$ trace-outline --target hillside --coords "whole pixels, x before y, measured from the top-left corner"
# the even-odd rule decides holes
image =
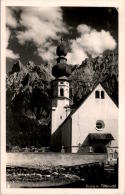
[[[52,96],[51,87],[51,81],[53,77],[51,73],[51,70],[44,66],[38,66],[31,62],[29,62],[25,65],[21,64],[21,62],[17,62],[17,63],[13,65],[12,71],[7,75],[6,87],[7,91],[6,90],[7,112],[7,145],[19,145],[20,147],[33,146],[39,147],[42,146],[49,146],[50,142],[50,134],[51,112],[51,94]],[[102,82],[104,85],[108,93],[112,98],[118,106],[118,56],[117,51],[110,52],[106,51],[102,57],[90,58],[83,61],[81,65],[69,66],[71,70],[71,75],[69,76],[71,89],[70,92],[70,96],[73,102],[73,108],[78,106],[81,101],[91,92],[98,82]]]

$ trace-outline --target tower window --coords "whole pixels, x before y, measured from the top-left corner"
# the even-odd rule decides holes
[[[95,91],[95,98],[100,98],[100,92],[99,91]]]
[[[102,130],[104,127],[105,126],[103,121],[102,120],[98,120],[96,123],[96,129],[98,130]]]
[[[62,82],[61,80],[60,84],[64,84],[63,80]]]
[[[101,99],[104,99],[105,98],[104,93],[104,91],[101,91]]]
[[[62,87],[60,90],[60,96],[64,96],[64,89]]]

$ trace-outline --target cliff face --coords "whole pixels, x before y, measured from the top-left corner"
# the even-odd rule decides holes
[[[30,62],[24,67],[19,61],[13,66],[12,70],[7,77],[6,87],[7,87],[7,116],[7,144],[11,143],[13,145],[20,145],[23,147],[28,145],[32,145],[37,146],[40,144],[44,145],[49,143],[49,138],[45,140],[46,136],[49,136],[50,132],[50,120],[51,100],[50,95],[51,97],[51,91],[50,82],[52,77],[48,70],[44,67],[42,68]]]
[[[7,115],[7,144],[16,145],[23,147],[32,145],[37,147],[42,146],[48,146],[50,142],[50,133],[51,111],[51,94],[52,96],[51,87],[51,81],[53,78],[50,71],[47,67],[41,66],[37,66],[31,62],[24,66],[18,61],[13,67],[11,72],[7,75],[6,88],[6,97],[7,105],[6,103]],[[90,58],[83,61],[80,66],[70,66],[71,71],[71,75],[69,76],[71,89],[70,90],[71,97],[75,106],[79,105],[79,104],[93,89],[98,82],[103,82],[107,91],[116,103],[118,105],[118,56],[116,51],[114,52],[109,52],[105,53],[103,57]]]

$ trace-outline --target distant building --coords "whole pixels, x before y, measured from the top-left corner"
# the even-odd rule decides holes
[[[86,153],[90,152],[99,153],[103,153],[107,152],[107,148],[111,147],[113,140],[117,143],[116,148],[118,147],[118,108],[111,98],[108,94],[103,86],[100,82],[95,88],[81,104],[76,110],[70,110],[70,100],[69,96],[70,86],[68,78],[69,73],[67,68],[66,61],[66,53],[65,46],[61,40],[61,44],[57,48],[57,53],[58,57],[57,60],[57,64],[53,68],[53,74],[56,78],[52,82],[53,93],[52,108],[51,133],[51,144],[54,151],[61,151],[62,147],[65,152],[78,153],[76,152]]]

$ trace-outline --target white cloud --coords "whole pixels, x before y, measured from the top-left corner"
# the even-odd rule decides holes
[[[91,29],[88,25],[82,24],[80,25],[78,25],[77,30],[78,32],[82,34],[87,33],[88,33],[92,30]]]
[[[13,28],[17,27],[17,22],[13,14],[13,12],[11,8],[6,8],[6,25]]]
[[[116,43],[115,39],[111,36],[110,32],[104,30],[98,31],[86,25],[82,24],[77,27],[77,30],[79,34],[79,37],[75,40],[72,41],[71,46],[71,52],[68,57],[70,63],[77,64],[75,63],[81,64],[83,60],[87,57],[88,54],[92,56],[92,57],[96,57],[97,56],[102,55],[105,50],[111,50],[115,49],[116,45]]]
[[[8,46],[8,44],[10,37],[11,32],[10,32],[9,28],[6,28],[6,49]]]
[[[68,32],[65,24],[63,21],[62,11],[61,8],[57,7],[13,7],[11,8],[7,8],[7,26],[13,28],[15,28],[20,25],[20,27],[24,27],[25,30],[17,30],[16,32],[16,36],[20,44],[24,45],[26,42],[31,41],[34,43],[37,49],[36,52],[43,60],[52,60],[55,56],[55,48],[52,41],[57,40],[59,40],[60,36],[62,33],[66,33]],[[20,18],[18,22],[18,24],[14,16],[14,11],[18,12],[19,10],[21,11]],[[13,54],[10,52],[8,52],[8,54]]]
[[[11,8],[6,8],[6,26],[7,24],[6,31],[6,57],[12,59],[17,59],[19,58],[19,54],[14,53],[11,49],[8,49],[9,42],[11,37],[11,29],[9,28],[15,28],[17,27],[17,23],[16,19],[13,14],[13,12]]]
[[[15,54],[12,50],[8,49],[6,49],[6,57],[12,59],[19,59],[19,54]]]
[[[54,55],[55,49],[53,52],[54,47],[52,43],[52,40],[58,40],[60,36],[59,34],[66,33],[67,33],[67,30],[65,25],[63,21],[62,12],[62,10],[58,7],[44,7],[40,8],[32,7],[34,8],[29,7],[25,7],[21,9],[23,10],[22,11],[20,23],[26,29],[23,31],[18,31],[17,34],[17,38],[20,44],[25,44],[25,42],[30,41],[34,42],[35,46],[36,45],[38,53],[37,53],[42,59],[46,61],[47,59],[50,60],[55,57]],[[47,48],[47,44],[49,44],[48,51]]]
[[[87,58],[87,55],[79,43],[78,44],[76,40],[72,40],[71,43],[71,50],[72,48],[71,52],[67,54],[67,57],[68,63],[75,64],[81,64],[82,61],[86,58]]]
[[[34,43],[36,47],[36,54],[41,57],[45,61],[50,61],[54,59],[56,54],[55,53],[55,46],[53,46],[53,41],[58,40],[62,34],[68,34],[68,29],[71,27],[67,27],[63,19],[63,14],[61,8],[57,7],[16,7],[12,8],[7,8],[7,25],[10,32],[11,28],[16,28],[16,37],[19,43],[23,45],[27,42],[30,41]],[[113,50],[116,46],[116,42],[109,32],[104,30],[98,31],[85,24],[82,24],[77,26],[78,37],[74,40],[70,41],[69,45],[72,51],[67,55],[68,63],[75,64],[81,64],[83,60],[89,56],[95,57],[103,54],[106,49]],[[20,11],[20,18],[18,25],[14,15],[14,11]],[[15,57],[19,56],[18,54],[10,55],[13,53],[9,51],[8,55]],[[16,27],[19,26],[24,28],[24,30],[17,30]],[[10,38],[12,33],[8,32],[9,39]],[[8,38],[7,47],[9,40]]]
[[[81,47],[83,47],[84,50],[93,56],[94,55],[98,55],[102,54],[105,50],[110,49],[108,50],[112,50],[116,47],[116,43],[114,39],[113,38],[110,33],[103,30],[102,30],[99,32],[94,29],[93,28],[90,32],[90,33],[81,34],[81,37],[77,39],[77,42],[80,43]]]
[[[7,48],[8,46],[11,34],[11,32],[7,26],[6,31],[6,57],[12,59],[18,59],[19,58],[19,54],[14,53],[12,50]]]
[[[56,46],[54,46],[50,43],[49,42],[43,45],[43,46],[38,48],[37,51],[38,55],[42,58],[45,60],[43,61],[49,61],[47,62],[53,61],[56,55],[55,50],[56,52]]]

